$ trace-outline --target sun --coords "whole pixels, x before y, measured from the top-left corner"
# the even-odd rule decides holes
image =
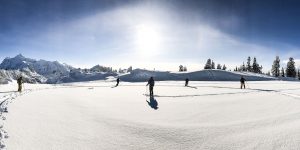
[[[139,56],[145,57],[148,56],[153,56],[158,54],[160,50],[161,44],[161,35],[158,30],[157,27],[149,25],[143,24],[136,26],[136,31],[135,44],[137,49],[136,49]]]

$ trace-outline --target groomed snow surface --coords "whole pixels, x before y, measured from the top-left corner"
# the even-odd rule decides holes
[[[291,150],[300,148],[300,82],[272,81],[248,82],[246,90],[239,89],[239,82],[190,82],[191,87],[183,87],[184,82],[174,81],[157,82],[154,91],[154,100],[144,95],[147,89],[144,83],[137,83],[121,82],[119,87],[112,88],[115,82],[96,81],[98,82],[89,82],[54,85],[37,84],[35,85],[25,84],[25,92],[20,93],[15,92],[16,84],[0,85],[0,95],[1,101],[5,101],[1,106],[1,126],[1,144],[6,146],[1,149],[18,150],[92,150],[151,149],[155,150],[194,149],[223,149],[227,150],[256,149],[266,150],[281,149]],[[4,113],[5,106],[9,112]]]

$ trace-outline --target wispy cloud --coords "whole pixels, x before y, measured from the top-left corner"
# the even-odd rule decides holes
[[[43,31],[35,38],[27,39],[25,42],[28,48],[34,49],[42,55],[61,56],[59,59],[68,63],[80,66],[90,66],[97,63],[117,66],[118,67],[128,67],[124,65],[134,65],[134,67],[155,68],[166,70],[176,70],[179,64],[185,64],[193,70],[202,68],[207,58],[212,58],[217,63],[226,64],[232,68],[242,63],[249,56],[255,56],[265,69],[269,69],[273,60],[278,53],[274,47],[267,47],[263,45],[249,42],[228,34],[210,24],[209,18],[202,17],[201,14],[190,16],[183,15],[177,10],[165,6],[153,5],[148,5],[143,3],[139,3],[135,5],[126,5],[80,18],[67,22],[53,24]],[[239,21],[237,17],[231,16],[227,16],[230,18],[224,18],[223,25],[230,27],[239,27]],[[287,50],[291,56],[296,50]]]

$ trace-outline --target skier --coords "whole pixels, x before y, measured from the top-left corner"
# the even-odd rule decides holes
[[[116,81],[117,81],[116,88],[118,86],[120,81],[119,76]]]
[[[188,86],[189,80],[187,77],[185,80],[185,86]]]
[[[150,77],[150,80],[149,78],[148,82],[146,86],[150,85],[149,86],[150,96],[153,96],[153,89],[155,82],[153,78],[154,77]]]
[[[18,92],[21,92],[22,90],[22,86],[23,80],[21,75],[17,80],[18,86]]]
[[[244,87],[245,90],[245,82],[246,80],[242,75],[240,80],[241,84],[241,89]]]

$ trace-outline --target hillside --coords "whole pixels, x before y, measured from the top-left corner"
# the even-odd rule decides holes
[[[192,72],[181,73],[162,71],[151,71],[139,69],[135,69],[137,70],[134,70],[129,74],[124,75],[120,77],[122,81],[135,82],[143,82],[147,80],[152,76],[158,81],[167,81],[165,80],[181,81],[187,78],[191,81],[239,81],[241,77],[242,76],[243,76],[249,81],[263,81],[276,80],[277,78],[272,77],[265,75],[252,73],[244,72],[235,72],[220,70],[204,70]]]

